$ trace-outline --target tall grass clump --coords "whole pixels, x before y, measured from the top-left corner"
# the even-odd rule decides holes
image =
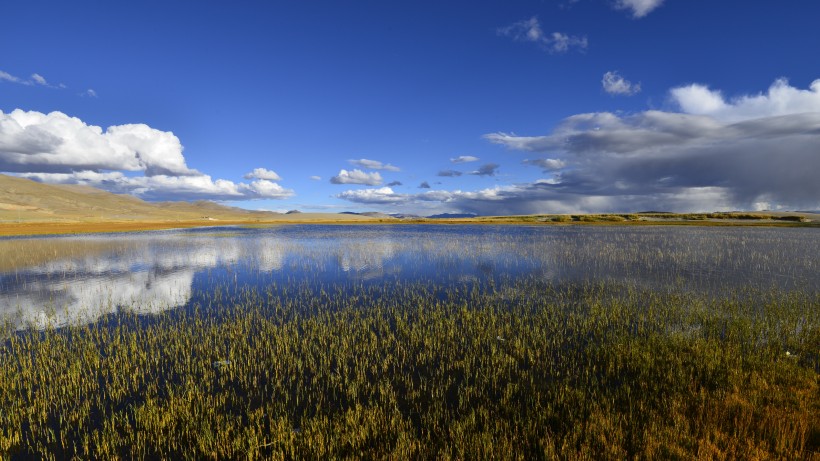
[[[469,282],[440,285],[423,282],[381,284],[271,285],[266,289],[214,290],[196,306],[145,318],[123,311],[90,325],[17,331],[5,327],[0,353],[0,452],[3,458],[80,459],[324,459],[347,458],[438,459],[802,459],[820,458],[820,296],[815,292],[739,291],[720,296],[702,296],[692,292],[648,290],[612,283],[550,284],[536,277],[522,277],[487,286]]]

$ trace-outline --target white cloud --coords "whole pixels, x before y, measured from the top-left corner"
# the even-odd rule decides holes
[[[37,85],[50,88],[61,89],[67,88],[64,84],[55,85],[49,84],[43,76],[37,73],[32,74],[30,78],[26,80],[0,70],[0,81],[5,81],[28,86]]]
[[[194,170],[189,169],[182,154],[182,146],[178,138],[171,132],[160,131],[143,124],[133,124],[113,126],[104,131],[98,126],[88,125],[77,118],[68,116],[60,112],[43,113],[16,109],[7,115],[0,110],[0,171],[25,172],[67,172],[85,170],[110,170],[143,171],[148,175],[161,174],[199,174]]]
[[[395,166],[390,164],[386,164],[379,161],[367,159],[352,159],[348,161],[355,166],[368,169],[392,171],[396,172],[401,170]]]
[[[143,124],[128,124],[109,127],[104,135],[108,138],[109,144],[123,156],[133,156],[137,161],[140,170],[145,171],[146,175],[163,174],[179,175],[194,174],[199,173],[194,170],[189,169],[182,154],[183,148],[179,139],[171,132],[160,131]]]
[[[403,202],[410,196],[405,194],[397,194],[389,187],[384,187],[377,189],[372,189],[352,190],[344,191],[336,196],[352,202],[370,204],[385,204]]]
[[[0,81],[5,81],[13,83],[21,84],[26,85],[30,85],[34,84],[30,81],[27,81],[15,76],[1,70],[0,71]]]
[[[629,10],[631,11],[634,18],[641,18],[647,15],[662,4],[664,0],[617,0],[614,6],[616,9]]]
[[[721,121],[734,122],[766,117],[815,112],[820,112],[820,79],[813,81],[807,89],[799,89],[790,85],[788,80],[782,78],[775,81],[769,88],[767,92],[754,95],[746,95],[727,101],[720,91],[714,91],[703,85],[694,84],[672,89],[671,94],[672,98],[680,107],[682,111],[689,114],[706,115]]]
[[[553,52],[560,53],[565,53],[571,48],[576,47],[580,49],[586,49],[588,46],[588,41],[586,37],[582,37],[570,36],[564,33],[558,32],[552,32],[549,37],[541,41],[543,45]]]
[[[574,204],[578,197],[599,197],[599,203],[607,203],[614,208],[623,208],[627,205],[675,210],[709,210],[717,208],[752,209],[763,201],[772,207],[814,209],[820,207],[820,183],[816,177],[820,162],[820,81],[813,82],[807,91],[792,87],[784,80],[777,80],[766,93],[727,100],[720,93],[699,85],[673,89],[670,95],[683,112],[647,111],[627,116],[605,113],[581,114],[569,117],[551,133],[543,136],[522,137],[503,133],[486,134],[487,140],[518,150],[549,153],[565,163],[565,169],[550,188],[558,199]]]
[[[0,172],[9,172],[48,183],[83,184],[118,193],[127,193],[149,200],[183,200],[200,199],[223,200],[280,199],[293,196],[294,192],[273,182],[279,178],[274,172],[259,168],[250,173],[248,179],[256,179],[249,184],[213,178],[188,167],[182,154],[183,148],[179,139],[171,132],[160,131],[143,124],[132,124],[112,126],[103,131],[101,127],[89,125],[77,118],[59,112],[45,113],[18,110],[6,114],[0,111]],[[135,176],[133,172],[142,172],[142,176]]]
[[[628,96],[636,94],[641,91],[641,87],[640,83],[634,84],[625,79],[616,71],[611,71],[605,73],[602,79],[602,84],[605,91],[610,94],[615,95],[626,95]]]
[[[244,185],[240,184],[239,186],[243,193],[250,198],[284,199],[293,196],[295,192],[284,188],[278,184],[266,179],[259,179],[251,182],[247,187],[247,193],[244,189]]]
[[[148,200],[197,200],[201,199],[227,201],[262,199],[284,199],[294,196],[294,191],[267,180],[260,179],[247,184],[221,179],[213,179],[207,175],[197,175],[175,176],[162,175],[130,177],[120,172],[97,172],[87,170],[69,173],[20,173],[19,176],[47,183],[60,184],[76,184],[87,185],[116,193],[129,194]]]
[[[81,93],[81,96],[85,96],[95,98],[99,97],[98,96],[97,92],[93,89],[89,88],[83,93]]]
[[[723,97],[719,91],[711,91],[705,85],[693,84],[688,86],[675,88],[671,90],[671,96],[678,104],[683,112],[691,114],[706,114],[715,113],[722,110],[726,107]]]
[[[40,75],[36,73],[32,74],[31,79],[36,83],[43,86],[49,86],[49,85],[45,78]]]
[[[246,179],[258,179],[272,181],[281,181],[282,178],[274,171],[263,168],[255,168],[254,170],[242,176]]]
[[[321,176],[313,175],[308,178],[314,181],[321,181]]]
[[[333,184],[358,184],[374,186],[380,185],[382,182],[382,177],[378,172],[366,173],[360,170],[356,169],[350,171],[342,169],[337,176],[332,177],[329,181]]]
[[[466,155],[462,155],[462,156],[451,158],[450,161],[455,164],[473,162],[477,161],[480,159],[478,157]]]
[[[544,33],[536,16],[527,20],[523,20],[506,27],[500,28],[496,31],[500,35],[510,37],[515,40],[535,43],[551,53],[564,53],[568,51],[572,48],[576,48],[582,50],[587,48],[588,42],[587,38],[582,36],[573,36],[560,32]]]

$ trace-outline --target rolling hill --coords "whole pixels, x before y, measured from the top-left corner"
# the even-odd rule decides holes
[[[301,213],[296,216],[264,211],[253,211],[221,205],[210,201],[184,202],[147,202],[133,196],[109,193],[89,186],[44,184],[32,180],[0,174],[0,224],[68,223],[102,223],[169,222],[194,221],[198,222],[217,221],[247,222],[310,221],[365,221],[374,219],[366,216],[350,216],[320,213]]]
[[[251,211],[229,207],[206,201],[194,202],[169,202],[149,203],[132,196],[109,193],[89,186],[73,185],[54,185],[41,183],[27,179],[4,175],[0,175],[0,222],[73,222],[104,221],[152,221],[218,219],[235,220],[272,218],[276,213]]]

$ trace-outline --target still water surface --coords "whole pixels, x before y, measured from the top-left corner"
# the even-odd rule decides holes
[[[820,288],[820,230],[808,228],[569,226],[455,226],[435,225],[365,226],[297,225],[265,228],[219,227],[137,233],[35,238],[0,238],[0,316],[19,326],[63,325],[73,321],[93,321],[100,316],[126,309],[148,314],[188,305],[211,296],[214,290],[264,289],[306,283],[318,287],[358,284],[421,282],[443,285],[474,284],[485,287],[517,277],[534,277],[554,283],[609,282],[660,290],[693,290],[717,295],[748,287],[818,292]]]

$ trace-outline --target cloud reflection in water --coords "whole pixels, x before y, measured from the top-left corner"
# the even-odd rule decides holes
[[[10,318],[17,326],[61,326],[71,322],[92,322],[105,315],[125,310],[154,314],[212,296],[215,286],[264,289],[296,283],[388,283],[419,280],[444,284],[475,284],[506,277],[529,276],[552,282],[604,280],[661,289],[672,284],[716,292],[729,286],[806,285],[817,290],[817,268],[812,256],[820,250],[815,229],[694,228],[505,226],[336,226],[313,225],[248,229],[227,227],[110,235],[0,239],[0,317]]]

